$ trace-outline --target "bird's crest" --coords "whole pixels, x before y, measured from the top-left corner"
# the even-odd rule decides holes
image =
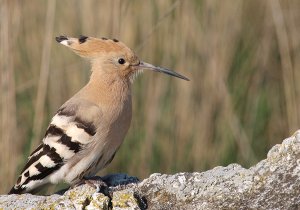
[[[74,51],[74,52],[83,57],[90,58],[94,58],[99,56],[103,54],[107,54],[113,52],[131,51],[127,46],[118,40],[117,39],[99,38],[89,37],[81,35],[79,38],[75,38],[64,36],[60,36],[56,37],[56,41],[68,47]]]

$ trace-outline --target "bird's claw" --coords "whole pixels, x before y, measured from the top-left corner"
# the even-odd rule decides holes
[[[103,190],[108,189],[108,186],[103,180],[99,179],[89,179],[85,178],[84,177],[83,182],[86,184],[96,189],[98,191],[96,192],[101,192]]]

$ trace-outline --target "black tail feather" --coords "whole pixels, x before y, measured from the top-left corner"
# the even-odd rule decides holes
[[[21,194],[25,192],[26,188],[22,188],[20,187],[16,189],[17,188],[13,187],[12,188],[9,192],[8,194]]]

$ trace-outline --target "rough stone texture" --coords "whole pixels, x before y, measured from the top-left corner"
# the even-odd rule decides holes
[[[282,144],[274,146],[269,152],[267,158],[249,169],[245,169],[237,164],[232,164],[226,167],[217,167],[211,170],[200,173],[196,172],[192,173],[180,173],[172,175],[160,174],[153,174],[148,178],[139,183],[137,178],[121,174],[110,175],[102,178],[110,187],[101,193],[92,187],[84,185],[68,190],[61,195],[57,194],[49,196],[37,196],[28,194],[18,195],[0,195],[0,209],[109,209],[116,209],[120,210],[129,209],[296,209],[300,208],[300,131],[297,131],[293,136],[283,141]]]

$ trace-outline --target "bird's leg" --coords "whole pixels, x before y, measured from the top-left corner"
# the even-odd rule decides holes
[[[81,181],[76,182],[76,183],[71,185],[70,188],[71,189],[73,189],[83,184],[85,184],[85,180],[83,179],[79,180]]]
[[[77,187],[83,184],[86,184],[96,189],[98,193],[99,192],[100,192],[106,189],[108,189],[108,185],[99,177],[96,178],[98,179],[92,178],[83,177],[82,179],[70,187],[72,189]]]
[[[99,192],[100,192],[106,195],[108,192],[108,185],[99,177],[96,178],[98,179],[93,178],[89,178],[83,177],[82,181],[86,184],[96,189],[98,193]]]

